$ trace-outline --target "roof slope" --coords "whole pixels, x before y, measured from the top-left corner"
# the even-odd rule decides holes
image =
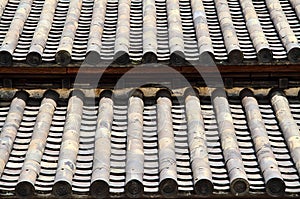
[[[256,0],[204,0],[200,1],[192,0],[124,0],[120,1],[114,0],[75,0],[71,1],[63,0],[14,0],[12,1],[2,1],[0,7],[1,18],[0,23],[1,30],[0,35],[0,64],[8,67],[14,63],[27,61],[30,65],[39,65],[43,63],[57,63],[65,66],[72,62],[82,61],[89,55],[93,63],[102,60],[110,61],[116,58],[117,64],[160,62],[183,65],[185,60],[190,61],[197,61],[208,55],[212,56],[219,64],[227,63],[236,64],[253,62],[268,63],[282,61],[283,63],[294,62],[299,63],[300,52],[299,43],[300,34],[299,11],[299,0],[268,0],[264,1]]]
[[[264,94],[254,95],[249,89],[244,89],[239,96],[228,96],[221,90],[214,91],[211,102],[210,97],[201,95],[200,99],[192,90],[187,90],[184,95],[171,96],[166,90],[159,90],[155,96],[145,96],[138,90],[130,95],[126,94],[122,97],[114,98],[110,91],[103,91],[96,100],[86,97],[80,91],[74,91],[68,99],[59,98],[56,92],[47,90],[42,98],[28,98],[28,94],[23,91],[19,92],[10,100],[1,102],[0,113],[1,126],[0,169],[1,174],[0,185],[2,196],[16,194],[20,197],[43,196],[53,194],[57,196],[78,195],[102,197],[109,195],[116,197],[142,197],[205,196],[213,193],[213,197],[233,195],[263,197],[267,194],[273,196],[299,196],[300,188],[299,169],[299,122],[300,102],[297,96],[285,96],[282,91],[271,91],[269,96]]]

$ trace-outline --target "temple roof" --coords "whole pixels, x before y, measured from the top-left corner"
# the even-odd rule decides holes
[[[264,1],[256,0],[214,0],[193,1],[187,0],[145,0],[124,0],[120,1],[114,0],[75,0],[71,1],[63,0],[19,0],[8,1],[1,1],[0,10],[1,17],[0,24],[1,29],[0,36],[0,63],[4,66],[23,64],[27,63],[33,66],[58,64],[64,66],[77,64],[88,58],[92,65],[99,63],[115,61],[117,65],[136,64],[154,62],[169,63],[173,65],[184,65],[188,62],[198,62],[208,56],[212,57],[218,64],[237,64],[241,65],[278,63],[285,64],[299,63],[300,51],[299,45],[300,31],[300,23],[299,0],[268,0]]]
[[[23,197],[66,196],[125,197],[186,197],[209,196],[213,198],[238,196],[243,197],[291,196],[299,197],[300,188],[299,173],[299,123],[300,101],[296,89],[280,90],[255,90],[245,89],[225,90],[219,89],[213,90],[212,95],[204,88],[181,90],[171,93],[165,89],[150,89],[145,88],[138,90],[100,91],[56,90],[1,91],[0,125],[2,130],[0,136],[1,143],[0,188],[2,196],[14,196]]]
[[[237,196],[242,198],[299,197],[300,189],[300,136],[299,129],[300,101],[299,97],[300,73],[300,0],[92,0],[1,0],[0,8],[0,197],[18,198],[94,197],[98,198],[149,197],[156,198],[169,197],[188,198],[193,197],[230,198]]]

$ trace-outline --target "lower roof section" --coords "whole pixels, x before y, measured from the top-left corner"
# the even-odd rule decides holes
[[[200,88],[173,90],[172,94],[168,90],[155,88],[144,88],[140,90],[116,90],[112,92],[107,90],[76,90],[72,92],[68,90],[29,90],[25,91],[1,90],[0,115],[1,132],[0,137],[0,196],[11,198],[16,196],[21,198],[69,196],[76,197],[86,196],[99,198],[109,196],[114,198],[127,197],[190,197],[209,196],[213,198],[229,198],[233,196],[266,198],[271,196],[292,197],[299,197],[300,189],[299,173],[300,169],[300,136],[299,131],[300,99],[298,95],[299,89],[277,90],[264,89],[258,90],[236,88],[228,90]]]

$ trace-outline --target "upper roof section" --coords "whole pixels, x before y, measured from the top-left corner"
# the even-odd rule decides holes
[[[26,62],[31,65],[52,64],[57,64],[65,66],[83,61],[87,57],[91,58],[91,63],[100,63],[97,61],[104,60],[110,62],[114,59],[117,64],[134,64],[154,62],[160,62],[178,65],[184,65],[188,62],[201,60],[209,55],[220,65],[226,64],[281,63],[300,63],[300,22],[300,0],[175,0],[71,0],[2,0],[0,4],[0,13],[1,17],[0,26],[0,64],[6,66]]]

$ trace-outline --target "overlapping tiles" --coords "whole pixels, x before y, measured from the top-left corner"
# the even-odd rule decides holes
[[[88,57],[94,60],[93,65],[101,60],[111,62],[122,54],[123,60],[116,63],[123,64],[135,64],[153,62],[168,62],[172,65],[185,65],[185,60],[191,62],[201,60],[201,55],[209,54],[219,63],[225,61],[231,64],[256,60],[260,63],[270,63],[274,61],[282,61],[299,62],[299,37],[300,37],[298,4],[294,1],[280,0],[275,2],[270,1],[242,0],[219,1],[209,0],[197,1],[179,0],[174,1],[156,0],[147,1],[137,0],[128,1],[128,12],[122,14],[118,9],[120,1],[111,0],[103,1],[98,11],[94,6],[99,1],[91,1],[85,0],[79,1],[78,10],[76,19],[68,19],[68,10],[73,9],[69,1],[61,0],[33,0],[28,15],[24,15],[24,28],[20,27],[21,34],[17,37],[11,38],[7,34],[9,29],[13,29],[11,25],[16,13],[18,13],[18,5],[26,0],[8,1],[3,10],[0,23],[1,29],[0,37],[1,47],[1,62],[3,66],[9,66],[18,61],[22,63],[26,61],[31,65],[40,65],[44,63],[58,63],[64,66],[85,60],[90,52],[94,56]],[[55,11],[53,20],[48,22],[46,32],[38,32],[43,29],[36,28],[43,18],[38,17],[42,14],[43,5],[52,5]],[[65,40],[69,44],[63,62],[55,55],[62,52],[62,45],[66,45]],[[32,40],[34,34],[45,34],[46,41]],[[125,22],[128,28],[119,31],[121,25],[117,24],[118,20],[124,26]],[[76,21],[67,32],[63,33],[63,29],[72,23]],[[199,31],[200,27],[209,29],[203,34]],[[35,56],[27,56],[33,53],[39,53]],[[101,17],[97,14],[101,8]],[[97,23],[102,27],[98,30]],[[215,6],[220,4],[225,6]]]
[[[286,96],[280,91],[270,91],[274,95],[266,96],[253,96],[249,90],[240,96],[227,96],[219,92],[214,93],[213,98],[228,104],[228,109],[215,106],[221,103],[213,104],[209,96],[200,96],[199,101],[197,96],[190,92],[186,92],[187,96],[179,96],[170,100],[166,94],[158,94],[163,112],[158,111],[157,102],[151,98],[144,98],[139,95],[131,99],[133,104],[129,106],[126,101],[112,100],[106,106],[103,102],[109,100],[109,95],[102,95],[102,106],[107,107],[112,106],[113,110],[112,114],[111,129],[107,119],[103,119],[109,109],[103,108],[99,109],[99,98],[94,102],[86,97],[82,109],[81,119],[72,110],[72,102],[80,102],[83,98],[79,96],[74,96],[70,99],[53,99],[58,103],[50,121],[50,128],[39,164],[41,166],[34,185],[34,190],[28,189],[21,182],[30,182],[30,175],[26,175],[20,178],[21,173],[33,167],[26,167],[25,162],[29,163],[35,156],[28,154],[28,147],[33,144],[32,134],[40,127],[36,123],[40,109],[40,99],[27,98],[23,116],[6,165],[0,180],[1,194],[15,195],[15,188],[19,196],[29,194],[51,194],[62,195],[67,194],[84,195],[97,194],[97,188],[104,187],[104,183],[96,183],[91,187],[92,182],[102,182],[104,176],[96,169],[107,168],[99,155],[95,160],[94,152],[105,148],[95,148],[95,138],[101,138],[99,142],[107,142],[111,148],[107,151],[110,155],[106,181],[108,190],[105,194],[110,194],[114,196],[126,194],[133,197],[140,189],[134,188],[142,186],[144,196],[156,195],[162,193],[165,197],[174,194],[201,194],[229,194],[233,191],[238,194],[253,195],[266,194],[266,186],[268,195],[276,195],[297,196],[300,190],[300,182],[296,164],[298,156],[296,144],[296,140],[286,141],[289,137],[286,131],[280,114],[291,114],[292,118],[284,117],[295,122],[293,131],[299,134],[299,124],[300,100],[296,97]],[[72,143],[63,132],[75,133],[74,129],[69,129],[68,125],[78,119],[80,120],[80,130],[78,140],[78,154],[74,163],[73,171],[71,179],[71,188],[53,192],[53,188],[57,180],[58,161],[66,170],[70,165],[65,156],[61,155],[62,139],[64,139],[64,146],[71,150],[66,143]],[[135,102],[144,101],[142,138],[144,159],[142,178],[135,179],[135,175],[127,176],[126,170],[131,168],[127,154],[130,152],[132,158],[138,154],[135,148],[128,148],[131,142],[137,141],[137,108]],[[168,168],[162,176],[159,171],[163,168],[161,164],[164,159],[161,153],[171,153],[172,149],[171,145],[166,145],[172,137],[157,136],[159,131],[170,128],[163,123],[159,123],[158,119],[164,117],[167,121],[168,115],[165,110],[170,101],[171,126],[174,138],[175,175]],[[232,183],[233,177],[230,173],[232,165],[230,161],[237,159],[244,168],[245,174],[243,181],[237,172],[237,180]],[[9,103],[3,103],[0,110],[0,124],[3,131],[7,131],[3,128],[9,109]],[[232,120],[233,130],[236,139],[236,145],[232,145],[227,133],[227,128],[220,126]],[[197,168],[205,168],[211,170],[211,179],[208,174],[198,185]],[[199,132],[196,136],[201,135],[199,129],[202,122],[204,136],[199,137],[202,144],[197,145],[189,140],[194,132]],[[191,118],[186,115],[192,113],[187,103],[197,103],[201,109],[200,116],[194,113]],[[255,126],[259,120],[263,122],[259,125],[264,125],[266,134],[257,131]],[[205,157],[205,144],[207,148],[207,165],[197,161],[197,157]],[[236,150],[240,152],[240,156],[227,155],[223,150]],[[273,159],[265,156],[266,150],[275,154]],[[141,185],[134,183],[128,185],[129,179],[139,180]],[[135,136],[128,140],[129,128]],[[249,182],[249,193],[245,186],[241,182]],[[274,165],[278,166],[277,174],[272,170]],[[286,103],[286,106],[278,106],[274,103]],[[281,183],[285,183],[282,189],[276,189]],[[49,96],[45,95],[43,102],[47,102]],[[16,96],[16,101],[23,101]],[[131,123],[128,127],[129,114]],[[161,182],[168,182],[164,187]],[[132,196],[127,192],[134,191]],[[261,113],[261,119],[256,113]],[[90,190],[94,185],[95,191]],[[66,181],[63,176],[60,180]],[[98,110],[103,111],[100,115]],[[278,181],[274,178],[283,180]]]

